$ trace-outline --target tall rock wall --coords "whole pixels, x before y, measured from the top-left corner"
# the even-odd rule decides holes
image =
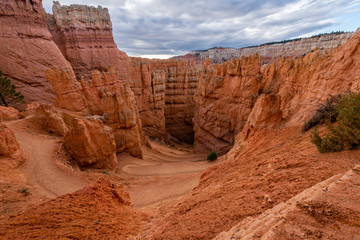
[[[195,148],[199,151],[207,151],[214,150],[223,153],[230,149],[234,142],[234,136],[243,129],[253,106],[260,92],[261,80],[261,60],[258,54],[251,57],[243,57],[240,59],[235,59],[226,63],[207,67],[206,70],[200,79],[198,92],[195,97],[196,105],[194,120],[195,142]]]
[[[165,72],[159,69],[154,69],[151,63],[151,60],[142,58],[132,58],[130,60],[130,80],[128,81],[135,96],[144,132],[149,136],[155,138],[163,138],[166,136],[165,117]]]
[[[197,90],[199,78],[202,69],[192,65],[192,63],[188,61],[183,61],[165,60],[163,61],[154,61],[153,64],[155,69],[159,69],[165,71],[165,117],[166,131],[171,135],[179,139],[188,143],[193,143],[194,139],[193,126],[192,120],[194,115],[195,105],[194,96]]]
[[[41,0],[2,0],[0,3],[0,70],[11,79],[18,89],[25,97],[26,102],[36,101],[40,102],[51,103],[55,100],[55,95],[50,83],[45,79],[45,71],[49,68],[53,67],[66,68],[71,68],[71,66],[66,60],[57,46],[52,40],[52,36],[47,28]]]
[[[214,62],[220,63],[235,58],[239,58],[242,56],[250,56],[254,54],[258,54],[262,57],[262,62],[265,63],[272,59],[285,56],[288,57],[299,57],[307,53],[316,49],[325,50],[331,50],[348,41],[354,34],[353,32],[344,33],[324,34],[320,36],[317,36],[295,40],[286,41],[273,44],[266,44],[252,47],[248,47],[236,49],[232,48],[220,48],[216,47],[208,50],[198,51],[193,51],[186,55],[179,58],[191,58],[201,60],[209,58]]]
[[[59,2],[55,1],[53,7],[53,15],[47,13],[47,23],[54,40],[65,57],[71,64],[78,79],[82,76],[89,77],[91,70],[95,70],[106,71],[110,66],[114,66],[116,70],[120,73],[121,80],[128,80],[128,58],[126,54],[118,49],[114,41],[112,31],[112,25],[107,8],[103,8],[99,5],[97,8],[83,5],[79,5],[61,6]]]
[[[131,63],[132,67],[130,80],[129,82],[136,97],[144,130],[150,137],[165,137],[167,133],[181,140],[189,143],[193,143],[193,126],[192,121],[194,114],[195,105],[194,96],[197,90],[200,75],[202,71],[202,67],[194,66],[192,62],[188,61],[166,60],[152,60],[140,58],[131,58]]]

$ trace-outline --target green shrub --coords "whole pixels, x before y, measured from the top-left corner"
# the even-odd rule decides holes
[[[210,152],[207,157],[207,160],[212,161],[216,160],[218,157],[218,156],[217,152],[213,150],[213,151]]]
[[[321,137],[317,128],[311,134],[311,141],[316,145],[320,153],[331,152],[337,152],[339,151],[356,149],[360,144],[360,93],[351,93],[341,97],[337,104],[335,108],[337,113],[337,123],[334,127],[328,120],[327,125],[328,132],[325,136]]]
[[[13,84],[12,84],[10,79],[3,75],[2,71],[0,69],[0,105],[4,105],[2,106],[8,107],[10,103],[25,103],[24,101],[24,97],[21,93],[16,91],[16,86]]]
[[[326,101],[324,104],[320,104],[318,109],[316,111],[312,118],[306,122],[305,123],[302,130],[305,132],[314,127],[315,126],[322,124],[326,122],[330,122],[332,123],[336,121],[338,114],[336,110],[336,106],[341,98],[342,95],[337,95],[333,96],[331,95]]]

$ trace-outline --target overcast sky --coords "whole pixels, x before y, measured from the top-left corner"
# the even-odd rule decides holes
[[[309,36],[320,33],[335,31],[355,31],[360,25],[360,0],[224,0],[60,0],[60,5],[81,4],[108,7],[113,25],[113,31],[115,40],[119,49],[131,56],[158,57],[166,57],[184,54],[192,50],[207,49],[216,46],[237,48],[246,46],[298,37]],[[43,0],[44,9],[48,12],[52,12],[52,0]]]

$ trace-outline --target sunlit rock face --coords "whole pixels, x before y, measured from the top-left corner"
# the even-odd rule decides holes
[[[52,40],[52,37],[47,27],[41,0],[1,0],[0,5],[0,68],[6,76],[8,76],[17,87],[17,90],[23,94],[26,102],[36,101],[46,103],[53,103],[55,98],[54,92],[50,84],[45,77],[45,71],[49,68],[53,67],[66,68],[71,68],[71,65],[66,60],[57,46]]]

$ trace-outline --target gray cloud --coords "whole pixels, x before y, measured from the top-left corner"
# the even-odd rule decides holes
[[[131,55],[173,55],[182,54],[195,49],[205,49],[215,46],[233,47],[235,48],[267,42],[280,40],[318,33],[325,29],[343,30],[335,27],[343,27],[344,16],[351,11],[359,11],[360,0],[257,0],[253,1],[229,0],[218,1],[214,0],[119,0],[59,0],[62,5],[76,4],[99,5],[109,8],[113,24],[114,38],[119,48]],[[52,1],[44,0],[43,5],[48,12],[51,8]]]

